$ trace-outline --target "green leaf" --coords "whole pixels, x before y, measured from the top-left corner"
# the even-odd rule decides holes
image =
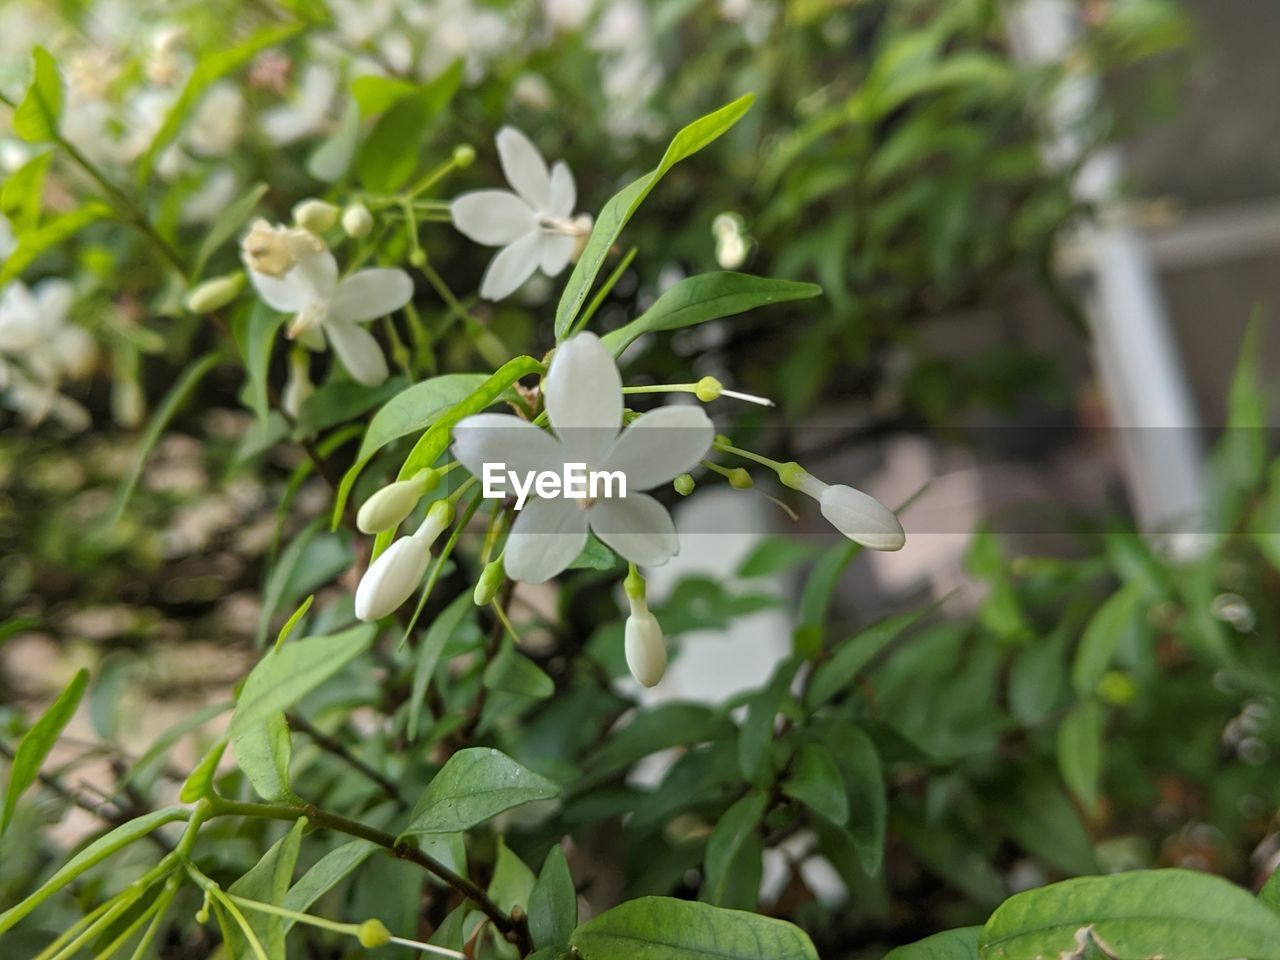
[[[818,960],[816,951],[808,936],[795,925],[752,913],[715,907],[708,904],[661,897],[643,897],[625,902],[578,927],[570,941],[584,960]]]
[[[54,217],[35,229],[28,230],[20,236],[18,246],[8,257],[0,268],[0,286],[7,284],[16,278],[43,253],[67,240],[89,225],[112,214],[111,207],[96,201],[91,201],[70,212]]]
[[[1040,775],[1035,771],[1020,775],[1012,790],[1001,791],[999,803],[993,803],[993,808],[1017,843],[1052,867],[1068,874],[1088,874],[1098,872],[1099,868],[1092,843],[1078,813],[1052,775]]]
[[[842,778],[835,761],[828,750],[818,744],[808,743],[800,748],[794,758],[792,772],[783,783],[781,792],[799,801],[812,810],[839,825],[843,825],[848,819],[849,811]]]
[[[647,333],[678,329],[746,312],[761,306],[815,297],[821,294],[821,288],[815,284],[766,278],[731,272],[713,272],[687,277],[665,291],[651,307],[633,321],[600,337],[602,342],[615,356],[621,354],[634,340]]]
[[[28,897],[0,914],[0,934],[8,931],[52,895],[59,892],[86,871],[165,824],[187,820],[190,814],[184,807],[172,806],[149,813],[120,825],[92,842],[56,871]]]
[[[315,594],[309,594],[284,623],[278,633],[273,649],[278,650],[284,643],[310,609],[315,599]]]
[[[736,572],[736,576],[742,578],[764,577],[785,571],[812,561],[819,551],[811,544],[797,538],[786,536],[769,536],[763,538],[743,561]]]
[[[400,189],[419,166],[422,151],[431,130],[431,121],[447,106],[459,87],[462,77],[462,61],[457,61],[446,71],[428,83],[402,96],[389,107],[364,142],[356,158],[355,170],[363,185],[370,191],[392,193]]]
[[[231,203],[215,218],[198,250],[193,270],[193,276],[199,277],[203,272],[206,263],[222,244],[233,237],[240,230],[269,189],[265,182],[257,182]]]
[[[1059,626],[1047,637],[1032,640],[1027,647],[1018,653],[1010,668],[1008,691],[1010,712],[1022,724],[1030,726],[1043,722],[1061,706],[1067,692],[1066,673],[1066,647],[1067,633]]]
[[[568,335],[611,249],[623,228],[658,181],[677,163],[711,143],[736,123],[751,106],[755,95],[748,94],[713,112],[692,122],[676,134],[656,168],[618,192],[605,204],[596,220],[591,234],[567,283],[558,306],[555,321],[555,336],[558,341]]]
[[[534,946],[538,949],[567,946],[570,937],[578,921],[578,905],[576,889],[562,847],[557,843],[548,852],[528,901],[528,924]]]
[[[593,534],[589,534],[586,544],[580,554],[572,561],[567,569],[579,569],[612,570],[619,566],[619,559],[616,554]]]
[[[1098,701],[1082,701],[1066,715],[1059,726],[1057,737],[1058,762],[1064,781],[1071,792],[1092,817],[1099,814],[1098,800],[1102,762],[1102,733],[1103,711]]]
[[[487,820],[506,810],[535,801],[550,799],[561,793],[559,785],[529,770],[499,751],[489,748],[474,747],[461,750],[451,756],[429,785],[414,807],[405,834],[421,834],[462,832]]]
[[[122,479],[105,521],[105,526],[109,527],[118,522],[142,474],[147,458],[168,425],[202,380],[220,362],[217,354],[209,353],[189,365],[170,389],[152,415],[140,440],[129,471]]]
[[[1258,900],[1280,914],[1280,868],[1271,873],[1258,894]]]
[[[275,843],[252,868],[228,888],[228,893],[261,902],[277,905],[284,899],[289,887],[298,856],[302,833],[308,824],[306,818],[298,818],[284,837]],[[284,917],[255,910],[244,910],[245,917],[270,960],[286,960]],[[238,925],[228,925],[228,948],[233,957],[251,956],[248,945]]]
[[[20,235],[36,227],[42,207],[45,179],[53,157],[53,150],[46,150],[33,156],[7,178],[0,189],[0,211],[10,222],[15,232]]]
[[[411,741],[417,739],[419,720],[426,691],[446,644],[468,613],[475,608],[471,593],[463,592],[446,607],[429,626],[420,647],[412,684],[407,725],[407,735]]]
[[[886,955],[882,960],[979,960],[978,942],[982,927],[973,926],[942,932],[911,944],[896,948]]]
[[[1126,960],[1159,956],[1211,960],[1247,957],[1257,960],[1280,960],[1280,917],[1244,890],[1219,877],[1181,869],[1134,871],[1110,876],[1077,878],[1015,895],[998,908],[983,928],[979,944],[983,960],[1023,960],[1030,957],[1076,956],[1086,945],[1103,948],[1103,955]]]
[[[369,75],[355,78],[351,86],[351,93],[357,104],[361,115],[365,117],[372,117],[382,113],[400,100],[418,91],[419,87],[411,82],[390,77]]]
[[[291,745],[290,732],[283,711],[272,714],[266,721],[249,726],[233,738],[232,746],[237,764],[246,775],[260,797],[267,801],[278,801],[290,799],[292,795],[289,786],[289,765],[291,757]]]
[[[379,849],[374,843],[364,840],[353,840],[334,849],[317,861],[289,890],[281,904],[287,909],[304,913],[323,895],[352,872]],[[285,918],[284,927],[286,934],[296,921]]]
[[[178,134],[187,117],[193,112],[201,96],[218,80],[247,64],[263,51],[280,44],[300,31],[305,24],[296,23],[264,27],[236,46],[204,56],[192,72],[183,90],[137,163],[137,179],[140,184],[146,184],[159,155]]]
[[[793,632],[793,650],[813,660],[821,651],[824,637],[824,625],[831,598],[841,573],[861,550],[860,546],[852,542],[843,542],[830,547],[816,561],[807,578],[801,595],[796,627]]]
[[[856,848],[863,871],[870,875],[879,870],[884,854],[888,802],[881,761],[873,742],[866,732],[845,721],[833,721],[813,726],[812,732],[824,744],[835,761],[842,777],[844,794],[847,799],[849,812],[847,831]]]
[[[307,160],[306,169],[313,178],[328,183],[336,183],[346,175],[354,159],[360,140],[360,129],[361,111],[354,100],[348,100],[342,111],[336,130],[311,153]],[[383,79],[369,77],[364,79]]]
[[[554,681],[535,663],[517,650],[513,642],[508,641],[503,644],[499,652],[490,662],[482,675],[485,688],[541,699],[551,696],[555,691]]]
[[[742,723],[738,738],[738,767],[744,779],[758,784],[769,772],[770,747],[774,739],[776,716],[782,706],[801,663],[797,657],[790,657],[779,664],[767,685],[748,702],[746,715]]]
[[[213,744],[188,775],[179,789],[179,800],[185,803],[194,803],[212,793],[212,784],[219,764],[227,746],[226,739],[220,739]]]
[[[1141,630],[1145,611],[1140,584],[1130,583],[1117,590],[1096,612],[1085,628],[1072,665],[1072,683],[1077,694],[1083,698],[1093,696],[1117,651],[1133,642],[1132,638]]]
[[[865,666],[908,628],[932,610],[931,606],[883,620],[869,627],[840,645],[829,660],[822,663],[815,669],[806,697],[808,708],[816,709],[827,703],[850,685]]]
[[[503,392],[522,377],[542,369],[542,365],[531,357],[516,357],[487,378],[477,374],[456,374],[433,378],[411,387],[387,403],[373,418],[353,466],[344,474],[336,494],[331,526],[337,528],[354,484],[374,453],[393,440],[421,429],[425,431],[418,441],[401,471],[401,479],[408,476],[411,463],[415,472],[423,467],[431,466],[448,445],[449,432],[460,419],[472,413],[477,413],[496,402]]]
[[[13,113],[11,120],[12,130],[22,139],[31,142],[49,141],[56,137],[58,123],[61,116],[63,100],[62,82],[55,59],[43,46],[37,46],[32,50],[33,64],[33,76],[24,96]]]
[[[287,709],[312,690],[343,669],[351,660],[364,653],[377,633],[373,625],[360,625],[335,634],[309,638],[287,644],[269,653],[254,667],[244,684],[229,729],[229,734],[233,739],[278,711]]]
[[[517,905],[522,909],[527,909],[530,896],[536,882],[536,878],[532,871],[517,855],[510,850],[503,838],[499,837],[497,852],[493,875],[486,892],[493,901],[505,912],[510,913]]]
[[[264,423],[270,411],[268,391],[268,373],[277,333],[286,317],[259,301],[255,301],[236,328],[236,337],[244,362],[247,380],[248,405],[257,416],[260,423]]]
[[[635,763],[639,759],[665,749],[688,746],[708,741],[728,739],[736,735],[736,728],[730,719],[703,705],[690,703],[670,703],[642,712],[624,728],[612,734],[603,747],[582,765],[586,773],[577,786],[582,790],[586,785],[600,782]]]
[[[89,679],[89,671],[81,668],[62,692],[23,736],[17,745],[11,767],[3,814],[0,818],[0,834],[6,830],[14,815],[19,798],[38,778],[41,767],[63,730],[72,718],[82,697]]]
[[[747,910],[756,910],[762,873],[763,839],[760,832],[760,824],[768,803],[768,795],[761,791],[753,791],[737,801],[718,819],[707,841],[704,859],[703,880],[699,895],[702,901],[716,906]]]
[[[405,386],[404,378],[394,376],[373,388],[350,380],[333,380],[323,385],[302,403],[293,432],[294,438],[305,438],[335,426],[359,420],[367,411],[384,403],[398,394]]]

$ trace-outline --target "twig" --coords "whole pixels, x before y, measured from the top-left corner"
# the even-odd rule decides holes
[[[318,729],[305,718],[296,713],[290,712],[285,715],[289,727],[306,735],[320,748],[342,760],[376,784],[392,799],[403,808],[409,806],[397,785],[382,773],[352,753],[342,742]]]

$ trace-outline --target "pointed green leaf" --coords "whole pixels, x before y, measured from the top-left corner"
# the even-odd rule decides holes
[[[973,926],[943,932],[895,949],[885,956],[883,960],[979,960],[978,944],[981,927]]]
[[[288,800],[291,796],[289,785],[289,766],[291,755],[290,732],[283,713],[278,711],[264,721],[248,726],[231,741],[237,764],[247,777],[260,797],[268,801]]]
[[[535,948],[565,947],[578,921],[578,906],[576,889],[562,848],[558,843],[548,852],[537,880],[529,897],[528,910],[529,929]]]
[[[559,794],[561,788],[557,784],[531,771],[495,749],[475,747],[461,750],[451,756],[423,793],[412,812],[406,834],[450,833],[465,831],[507,810],[533,801],[551,799]]]
[[[288,833],[273,845],[254,866],[228,888],[228,893],[277,906],[283,901],[290,884],[298,856],[302,832],[306,829],[307,819],[299,818],[292,826]],[[269,960],[286,960],[284,917],[255,910],[242,910],[259,942],[263,947]],[[231,924],[227,926],[229,951],[233,957],[250,956],[247,941],[237,925]]]
[[[89,678],[88,669],[80,669],[67,686],[19,741],[13,758],[2,817],[0,821],[0,834],[6,829],[13,818],[19,798],[38,778],[41,767],[63,730],[71,719],[82,697]]]
[[[188,775],[180,788],[179,799],[184,803],[194,803],[212,793],[212,784],[219,764],[227,746],[226,739],[220,739],[212,745]]]
[[[11,124],[14,132],[23,139],[32,142],[51,141],[57,134],[57,129],[62,110],[63,98],[62,82],[55,59],[43,46],[36,46],[33,50],[33,76],[24,96],[13,113]]]
[[[760,824],[767,805],[767,795],[760,791],[753,791],[733,804],[717,821],[708,839],[704,858],[703,881],[699,896],[701,900],[716,906],[747,910],[757,909],[762,870],[763,840],[760,831]]]

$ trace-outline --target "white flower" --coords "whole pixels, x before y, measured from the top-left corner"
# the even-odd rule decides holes
[[[278,106],[264,112],[261,121],[264,132],[274,144],[283,145],[324,132],[329,123],[331,106],[338,86],[338,77],[334,70],[324,64],[312,63],[304,71],[297,95],[291,103]]]
[[[52,414],[71,429],[82,429],[89,424],[88,414],[78,403],[59,393],[58,388],[64,378],[81,376],[87,371],[94,358],[94,342],[87,332],[69,322],[68,315],[73,299],[72,285],[62,280],[50,279],[30,289],[20,282],[11,283],[0,297],[0,357],[4,358],[2,379],[6,388],[6,401],[21,413],[28,422],[37,423]]]
[[[190,123],[186,136],[187,141],[196,153],[206,156],[224,156],[230,153],[239,141],[243,127],[244,100],[237,86],[231,83],[220,83],[213,86],[202,98]]]
[[[235,199],[238,184],[235,172],[224,166],[220,166],[209,174],[205,181],[188,196],[181,207],[180,217],[184,224],[212,222]]]
[[[551,278],[559,274],[570,262],[579,241],[589,230],[590,218],[572,218],[577,195],[572,173],[563,161],[556,162],[550,171],[538,150],[526,136],[514,127],[504,126],[497,134],[496,141],[502,168],[514,191],[491,189],[468,192],[456,198],[451,205],[453,224],[465,236],[483,245],[503,247],[487,267],[479,294],[489,300],[499,300],[513,293],[538,269]]]
[[[815,478],[796,463],[785,464],[779,475],[784,484],[800,491],[818,501],[822,515],[848,539],[870,549],[889,552],[901,549],[905,543],[905,531],[894,513],[870,495],[846,485],[829,485]]]
[[[439,500],[433,503],[418,531],[411,536],[401,538],[393,543],[371,564],[358,585],[354,602],[357,619],[371,623],[390,614],[407,600],[422,581],[431,557],[430,547],[453,519],[453,506],[448,500]]]
[[[326,338],[355,380],[371,387],[385,380],[389,372],[381,349],[372,334],[358,325],[402,308],[413,296],[413,283],[406,272],[397,268],[373,268],[361,270],[339,281],[336,259],[322,244],[318,250],[301,243],[289,243],[292,234],[306,231],[288,231],[280,247],[262,246],[260,256],[245,248],[251,281],[264,302],[275,310],[295,314],[287,333],[312,349],[323,349]],[[265,244],[267,231],[255,224],[254,232]],[[284,265],[278,277],[262,271],[264,266],[271,270]]]
[[[555,498],[531,500],[519,513],[505,546],[505,568],[511,579],[542,583],[563,571],[583,550],[589,529],[608,546],[634,564],[661,565],[677,553],[678,545],[674,524],[665,506],[643,492],[667,483],[699,462],[710,447],[715,430],[702,409],[691,405],[667,406],[644,414],[621,431],[623,408],[620,374],[612,356],[593,333],[581,333],[558,346],[542,386],[545,404],[555,436],[516,416],[486,413],[466,418],[454,428],[454,456],[478,477],[485,462],[502,462],[516,472],[561,471],[567,463],[585,463],[587,470],[619,471],[626,477],[625,496],[586,500]]]

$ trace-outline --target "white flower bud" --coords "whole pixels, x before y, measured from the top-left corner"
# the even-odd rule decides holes
[[[441,499],[432,503],[422,524],[419,529],[414,535],[414,539],[422,541],[429,547],[449,525],[452,521],[454,514],[454,508],[452,502],[447,499]]]
[[[393,612],[409,598],[421,583],[430,559],[429,546],[416,537],[403,537],[395,542],[375,560],[362,577],[355,594],[355,610],[357,618],[366,622],[374,622]]]
[[[365,534],[375,534],[396,528],[412,511],[422,496],[422,485],[415,478],[392,483],[380,489],[364,502],[357,514],[357,528]]]
[[[662,630],[656,619],[642,602],[632,604],[632,614],[626,619],[624,650],[628,668],[637,681],[646,687],[653,687],[662,679],[667,663],[667,653]]]
[[[208,313],[227,305],[235,299],[243,288],[245,280],[243,272],[236,272],[209,279],[199,284],[190,291],[185,300],[186,307],[193,313]]]
[[[342,213],[341,221],[344,232],[351,238],[358,239],[365,237],[372,231],[374,220],[369,210],[362,203],[349,205]]]
[[[321,234],[333,227],[338,221],[339,209],[333,204],[314,198],[310,198],[295,205],[293,209],[293,218],[296,225],[315,234]]]
[[[905,545],[905,535],[902,525],[894,513],[870,495],[846,485],[834,485],[826,488],[819,498],[820,509],[823,516],[847,538],[867,548],[882,551],[897,551]]]
[[[310,378],[309,361],[304,350],[296,349],[290,359],[289,375],[282,393],[281,406],[285,414],[295,421],[300,417],[301,409],[308,398],[315,393],[315,388]]]

